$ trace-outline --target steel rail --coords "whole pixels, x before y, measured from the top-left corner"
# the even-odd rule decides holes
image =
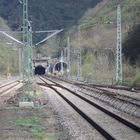
[[[100,89],[100,87],[105,87],[103,88],[107,87],[106,88],[108,87],[111,88],[110,86],[106,86],[102,85],[104,86],[100,85],[101,86],[97,85],[97,86],[92,84],[91,86],[89,83],[89,85],[86,83],[80,83],[64,80],[65,79],[55,78],[62,81],[67,82],[71,84],[73,84],[77,86],[86,90],[93,91],[93,92],[107,94],[105,95],[110,96],[114,98],[124,102],[129,103],[135,106],[140,107],[139,100],[139,99],[125,95],[124,95],[114,92],[103,89]],[[112,89],[117,89],[130,91],[132,90],[118,88],[116,87],[112,87]],[[137,102],[139,103],[134,103],[134,101]],[[134,91],[132,92],[136,92],[138,91]],[[133,103],[132,101],[133,99]]]
[[[45,81],[46,86],[50,88],[55,91],[58,95],[64,99],[76,112],[80,114],[80,116],[81,116],[93,127],[103,136],[108,140],[115,140],[115,138],[104,129],[98,124],[94,121],[82,111],[77,107],[70,101],[65,97],[56,89],[51,85],[48,84],[44,79],[40,78],[44,83]],[[43,86],[45,86],[44,84]]]
[[[64,86],[61,86],[63,85],[56,83],[58,82],[55,82],[52,80],[45,77],[46,79],[54,83],[60,87],[68,91],[74,95],[80,98],[88,103],[93,106],[105,113],[115,119],[124,124],[135,131],[139,133],[140,133],[140,127],[136,125],[121,117],[113,113],[106,109],[91,101],[80,95],[73,91],[69,89]]]
[[[1,92],[0,93],[0,98],[2,94],[11,89],[15,87],[21,83],[15,83],[15,84],[7,88]]]

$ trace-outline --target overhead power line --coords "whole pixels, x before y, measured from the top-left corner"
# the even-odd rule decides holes
[[[63,31],[63,29],[59,30],[58,30],[53,33],[50,35],[46,37],[41,41],[35,44],[35,46],[37,46],[42,43],[46,41],[57,34]]]
[[[11,39],[16,42],[22,45],[24,45],[24,43],[16,39],[5,32],[1,31],[0,32],[0,33]]]

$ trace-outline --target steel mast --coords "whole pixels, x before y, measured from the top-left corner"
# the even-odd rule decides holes
[[[122,83],[122,50],[121,35],[121,8],[120,4],[118,4],[117,9],[117,57],[116,62],[117,60],[116,65],[116,81],[118,85],[121,85]]]
[[[70,54],[70,36],[68,36],[67,41],[67,68],[68,78],[70,78],[70,74],[71,68],[70,69],[71,65]]]
[[[81,37],[81,27],[79,24],[78,29],[78,53],[77,51],[78,55],[78,78],[82,78],[82,59],[81,56],[82,58],[81,49],[81,43],[80,45]]]
[[[63,49],[61,52],[61,74],[63,74],[64,70],[63,66],[63,62],[64,60],[63,61],[64,57],[63,59],[64,54],[63,53]]]
[[[25,83],[25,84],[30,82],[31,68],[31,52],[30,48],[32,43],[31,44],[32,38],[31,40],[32,36],[31,33],[30,29],[31,31],[31,26],[29,21],[28,18],[28,0],[23,0],[22,5],[23,3],[23,23],[22,27],[23,31],[23,42],[25,45],[23,48],[23,80]]]

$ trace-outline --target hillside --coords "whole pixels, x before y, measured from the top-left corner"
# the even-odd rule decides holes
[[[11,74],[13,75],[17,73],[18,73],[18,51],[17,47],[16,49],[17,45],[9,39],[4,36],[5,35],[0,34],[0,63],[1,61],[0,66],[0,76],[3,75],[11,75]],[[0,20],[0,30],[9,31],[10,31],[10,34],[13,35],[13,33],[12,33],[10,28],[7,26],[6,21],[4,21],[1,17]]]
[[[68,28],[72,26],[73,25],[77,24],[77,22],[83,15],[88,8],[93,7],[99,2],[102,0],[40,0],[42,1],[34,0],[30,0],[28,1],[29,3],[29,20],[32,21],[33,30],[47,30],[64,28]],[[8,21],[8,25],[14,30],[20,29],[20,28],[22,24],[22,5],[17,1],[19,0],[12,0],[12,2],[9,2],[9,0],[0,0],[0,16],[4,18],[4,19]],[[38,35],[35,39],[37,40],[41,38],[42,34],[40,35]]]
[[[56,29],[64,28],[66,32],[59,34],[59,36],[52,38],[42,47],[37,51],[47,56],[56,57],[60,56],[60,51],[62,48],[67,46],[67,37],[70,33],[71,55],[71,62],[72,70],[71,74],[77,77],[77,57],[76,50],[79,45],[82,51],[82,69],[83,77],[93,80],[97,82],[102,82],[115,83],[116,55],[116,13],[117,15],[116,6],[116,2],[111,0],[74,0],[67,0],[69,1],[61,0],[40,0],[42,1],[29,0],[29,18],[32,22],[33,30],[37,30]],[[140,26],[139,27],[140,19],[140,0],[121,0],[122,20],[122,36],[123,58],[123,82],[130,85],[135,84],[135,81],[140,81],[140,70],[139,66],[140,62],[140,49],[139,45],[140,43],[139,38],[140,32],[139,34]],[[14,30],[20,30],[22,23],[22,6],[17,0],[13,0],[10,5],[8,0],[0,0],[0,16],[4,18],[9,26]],[[41,35],[35,36],[35,41],[39,40],[44,37],[42,33]],[[78,38],[79,34],[79,28],[80,30],[80,38]]]
[[[43,0],[39,1],[33,0],[29,0],[28,8],[29,10],[29,20],[33,22],[32,23],[33,30],[47,30],[65,28],[65,29],[69,28],[77,23],[78,20],[82,17],[86,10],[90,7],[94,7],[100,0],[70,0],[64,1],[66,0]],[[10,0],[0,0],[0,18],[1,16],[0,20],[0,30],[4,30],[8,31],[15,30],[21,30],[22,22],[22,5],[16,0],[8,1]],[[0,35],[0,62],[1,60],[0,67],[0,73],[3,74],[7,74],[8,72],[9,71],[14,74],[14,73],[18,72],[18,52],[14,51],[9,47],[13,46],[17,46],[18,45],[14,43],[4,37],[4,36]],[[47,34],[41,34],[35,35],[34,33],[34,42],[41,40]],[[56,56],[56,53],[58,53],[58,49],[57,51],[55,47],[53,50],[48,51],[49,47],[45,53],[48,52]],[[11,35],[16,37],[17,38],[20,36],[16,34],[11,32],[10,33]],[[38,52],[43,52],[45,51],[41,48],[42,49],[37,49]],[[11,45],[11,46],[6,43],[9,42],[13,44]],[[57,47],[59,45],[53,45]],[[10,70],[7,69],[9,69],[10,66]],[[17,55],[14,54],[16,53]]]
[[[111,1],[104,0],[104,2],[99,4],[94,8],[90,8],[80,20],[80,46],[82,50],[82,62],[83,76],[89,78],[94,79],[97,83],[97,81],[102,82],[107,81],[110,83],[115,82],[116,56],[116,15],[117,15],[116,8],[116,4]],[[139,34],[140,26],[138,25],[140,22],[140,15],[139,11],[140,5],[140,0],[136,0],[132,2],[131,0],[121,0],[122,14],[122,35],[123,59],[123,77],[124,83],[131,84],[137,79],[139,79],[140,75],[139,76],[140,71],[138,65],[140,61],[139,54],[140,56],[140,49],[139,45],[140,41],[139,38]],[[78,27],[76,26],[71,30],[74,30],[71,37],[71,46],[73,49],[78,47]],[[77,73],[77,62],[72,59],[72,66],[76,69],[72,72],[75,76]]]

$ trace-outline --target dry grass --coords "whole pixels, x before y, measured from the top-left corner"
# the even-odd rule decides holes
[[[86,78],[90,78],[96,81],[113,81],[111,80],[112,78],[114,83],[115,81],[115,77],[116,71],[115,73],[116,57],[116,41],[117,37],[116,24],[116,9],[113,5],[111,1],[108,1],[102,8],[102,10],[98,10],[99,7],[94,9],[90,9],[83,17],[81,21],[81,33],[80,46],[83,50],[82,61],[83,76]],[[138,16],[140,16],[137,12],[139,8],[140,7],[136,6],[140,4],[140,0],[135,0],[132,4],[131,0],[125,0],[121,2],[123,3],[122,10],[122,43],[125,39],[125,38],[128,34],[129,29],[128,25],[131,24],[132,26],[135,22],[139,23],[139,19]],[[139,84],[139,72],[138,67],[134,67],[128,64],[127,61],[124,61],[123,68],[123,76],[124,84],[131,85],[137,85],[138,82]],[[78,30],[75,30],[72,38],[71,45],[73,49],[77,48],[78,40]],[[111,58],[109,53],[107,52],[112,52],[112,56]],[[73,65],[72,68],[75,68],[75,65]],[[99,12],[95,12],[96,10]]]

